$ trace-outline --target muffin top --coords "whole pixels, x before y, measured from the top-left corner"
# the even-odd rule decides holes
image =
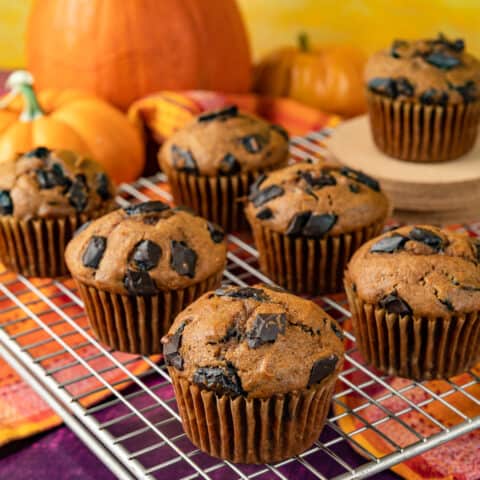
[[[205,294],[178,315],[166,336],[162,339],[165,361],[177,371],[178,375],[203,388],[232,396],[241,395],[254,398],[264,398],[326,383],[339,373],[342,367],[344,350],[341,331],[337,323],[316,304],[274,287],[263,285],[252,287],[227,287]]]
[[[385,219],[389,212],[389,204],[387,198],[381,191],[377,181],[361,172],[345,167],[307,160],[263,175],[252,185],[246,212],[250,221],[258,221],[271,230],[293,236],[321,237],[327,234],[336,235],[357,230]]]
[[[365,79],[368,89],[373,92],[391,98],[398,98],[404,100],[419,101],[424,104],[431,105],[444,105],[448,103],[454,104],[478,100],[480,93],[480,62],[473,56],[465,52],[465,44],[462,39],[448,40],[442,33],[435,39],[428,39],[415,41],[395,40],[389,49],[378,52],[371,57],[367,63],[365,73]]]
[[[372,304],[378,304],[391,313],[419,316],[433,316],[442,317],[471,312],[478,312],[480,308],[480,242],[462,234],[453,233],[431,226],[407,226],[386,233],[364,244],[354,255],[347,269],[347,280],[352,282],[360,299]]]
[[[285,164],[288,156],[288,134],[283,128],[277,125],[273,125],[255,116],[239,112],[235,105],[222,110],[204,113],[173,135],[166,141],[159,154],[160,165],[164,168],[172,167],[177,170],[207,176],[227,176],[244,172],[268,169]]]
[[[115,190],[110,180],[101,168],[99,164],[77,153],[65,150],[51,151],[44,147],[39,147],[11,161],[0,163],[0,215],[10,215],[18,219],[27,220],[34,218],[58,218],[81,213],[88,214],[111,210],[114,204],[113,198]]]
[[[226,246],[221,228],[181,208],[171,209],[168,205],[158,201],[151,201],[115,211],[85,225],[67,245],[65,259],[72,276],[84,283],[114,293],[136,295],[153,295],[162,290],[170,290],[188,287],[223,271],[226,260]]]

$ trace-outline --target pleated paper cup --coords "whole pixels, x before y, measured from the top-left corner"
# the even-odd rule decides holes
[[[259,253],[260,268],[269,278],[282,287],[292,292],[313,295],[339,292],[343,291],[343,274],[349,260],[353,254],[362,244],[380,234],[384,225],[384,220],[354,232],[321,238],[295,237],[273,231],[263,225],[256,219],[250,219],[255,243]]]
[[[203,389],[179,376],[174,368],[168,367],[174,385],[176,397],[185,432],[195,446],[212,456],[237,463],[261,464],[281,461],[301,453],[309,448],[318,438],[323,428],[330,405],[336,378],[331,378],[320,386],[262,399],[256,398],[249,399],[242,396],[232,397]]]
[[[367,363],[387,374],[419,380],[441,379],[451,377],[464,372],[480,360],[480,315],[478,311],[464,314],[453,314],[447,317],[421,316],[410,315],[405,316],[389,313],[379,306],[365,302],[358,297],[347,274],[345,280],[345,287],[352,314],[352,321],[358,348]]]
[[[180,171],[164,166],[172,189],[172,193],[176,204],[188,206],[201,216],[221,226],[227,232],[247,230],[247,224],[243,210],[243,199],[248,196],[250,186],[261,173],[260,171],[245,172],[234,175],[210,177]]]
[[[378,148],[383,152],[392,157],[403,160],[415,162],[441,162],[455,159],[469,152],[473,147],[477,136],[480,119],[480,102],[453,104],[444,106],[436,105],[424,105],[418,102],[410,102],[386,98],[380,95],[369,92],[367,96],[369,115],[373,139]]]
[[[97,338],[112,349],[134,354],[150,355],[162,352],[161,337],[166,334],[176,315],[196,299],[208,291],[217,288],[221,282],[223,272],[219,272],[205,280],[189,287],[182,289],[163,291],[151,296],[138,296],[112,293],[86,284],[76,279],[80,295],[84,303],[90,324]]]
[[[10,216],[0,216],[0,260],[7,268],[28,277],[62,277],[69,274],[64,261],[64,249],[73,236],[74,232],[84,223],[90,219],[86,214],[68,216],[64,218],[20,220]]]

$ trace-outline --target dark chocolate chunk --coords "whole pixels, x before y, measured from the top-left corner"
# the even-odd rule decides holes
[[[404,77],[401,77],[396,79],[396,86],[397,96],[401,96],[410,97],[414,95],[414,88],[412,84]]]
[[[449,70],[456,67],[460,65],[461,63],[460,59],[456,57],[443,52],[436,51],[430,53],[425,57],[425,61],[430,64],[440,69],[445,70]]]
[[[343,167],[340,169],[340,173],[345,176],[354,180],[367,186],[371,189],[375,191],[380,191],[380,185],[376,180],[360,171],[352,169],[348,167]]]
[[[427,105],[434,105],[445,106],[447,103],[449,98],[448,93],[431,88],[422,93],[420,97],[420,103]]]
[[[461,95],[465,103],[469,103],[475,101],[478,95],[476,86],[475,82],[471,81],[467,81],[464,85],[455,85],[449,84],[449,88],[458,91]]]
[[[307,171],[300,171],[299,176],[310,186],[314,188],[321,188],[327,186],[333,186],[337,183],[335,178],[331,175],[327,174],[323,174],[317,177],[314,177],[311,172]]]
[[[262,173],[262,174],[258,176],[254,182],[250,187],[250,195],[252,195],[259,191],[259,188],[260,186],[266,178],[266,174]]]
[[[131,259],[138,269],[142,271],[148,271],[157,266],[160,258],[162,254],[162,250],[160,246],[153,242],[149,240],[144,240],[136,244]]]
[[[288,227],[286,231],[286,234],[291,236],[300,235],[311,216],[311,211],[307,211],[296,214],[290,222]]]
[[[329,355],[329,356],[316,360],[313,365],[311,370],[309,379],[307,387],[320,383],[324,378],[333,373],[337,364],[338,360],[337,356],[333,354]]]
[[[42,168],[35,170],[36,175],[39,188],[44,189],[49,189],[53,188],[57,186],[65,186],[67,191],[71,184],[71,180],[67,177],[65,177],[64,172],[60,164],[54,163],[50,169],[44,169]]]
[[[188,173],[197,174],[198,170],[196,162],[191,151],[187,150],[184,150],[176,145],[172,145],[171,150],[174,168],[179,171],[183,171]]]
[[[375,77],[368,82],[368,86],[369,90],[375,93],[386,96],[390,98],[396,98],[397,94],[396,84],[394,79],[389,78]]]
[[[214,292],[216,296],[224,296],[232,298],[243,299],[250,299],[261,302],[267,301],[269,298],[264,292],[263,290],[251,287],[238,287],[240,288],[228,289],[218,289]]]
[[[276,124],[272,124],[270,128],[278,133],[288,141],[289,139],[289,135],[286,129],[281,126]]]
[[[333,214],[322,214],[318,215],[311,215],[307,222],[302,231],[303,235],[307,236],[320,237],[324,235],[330,231],[337,221],[337,215]]]
[[[446,307],[446,309],[450,311],[451,312],[455,311],[454,307],[450,300],[446,298],[444,299],[439,299],[441,298],[437,299]]]
[[[342,330],[337,326],[336,322],[331,322],[330,325],[332,330],[337,337],[342,340],[344,339],[344,335]]]
[[[166,365],[172,366],[178,370],[183,370],[184,361],[179,351],[181,346],[183,331],[187,323],[183,322],[179,327],[174,334],[167,337],[167,341],[163,347],[163,353]]]
[[[74,207],[77,212],[82,212],[88,204],[88,188],[85,175],[81,174],[77,174],[69,190],[68,197],[69,195],[69,203]]]
[[[354,183],[350,183],[348,186],[350,191],[355,194],[360,192],[360,186],[358,184]]]
[[[92,222],[93,221],[87,221],[78,228],[77,228],[73,234],[73,237],[75,237],[87,228]]]
[[[236,105],[232,105],[223,109],[204,113],[199,116],[198,119],[199,122],[208,122],[214,120],[220,120],[222,121],[232,117],[236,117],[238,114],[238,108]]]
[[[253,349],[257,348],[266,343],[272,343],[276,340],[279,333],[284,334],[286,325],[286,313],[259,313],[255,318],[253,326],[251,330],[247,332],[247,342],[249,347]]]
[[[33,157],[41,159],[44,159],[48,157],[51,151],[51,150],[45,147],[41,146],[34,149],[30,151],[25,154],[26,157]]]
[[[269,207],[265,207],[256,214],[256,218],[263,220],[269,219],[273,217],[273,213],[271,209]]]
[[[109,183],[106,174],[102,173],[98,173],[96,177],[96,185],[97,183],[96,191],[102,200],[107,200],[112,197],[111,196],[109,189]]]
[[[160,212],[170,209],[169,205],[165,204],[164,202],[158,201],[150,201],[134,205],[124,208],[124,211],[129,215],[133,215],[147,213]]]
[[[390,53],[393,58],[400,58],[401,56],[398,50],[402,48],[404,48],[408,46],[408,42],[407,42],[403,40],[394,40],[392,43],[391,49]]]
[[[211,238],[214,243],[220,243],[224,240],[225,236],[223,229],[219,226],[218,225],[211,222],[207,222],[207,227],[210,234]]]
[[[0,190],[0,215],[9,215],[13,213],[13,203],[10,194],[11,193],[7,190]]]
[[[197,255],[185,242],[181,241],[172,240],[170,244],[171,256],[170,264],[173,270],[174,270],[180,275],[192,278],[195,276],[195,272],[197,259]]]
[[[394,234],[383,238],[378,241],[372,245],[370,249],[370,253],[392,253],[397,251],[403,248],[405,244],[408,240],[408,238],[398,234]]]
[[[248,135],[240,139],[242,144],[248,153],[254,154],[260,152],[263,148],[265,140],[261,135],[257,134],[251,134],[253,135]]]
[[[193,383],[201,387],[215,392],[220,395],[240,395],[244,394],[240,379],[235,368],[232,364],[228,363],[225,367],[214,366],[206,367],[201,367],[196,370],[193,375]]]
[[[441,250],[443,247],[443,239],[433,232],[419,227],[414,227],[409,234],[409,239],[420,242],[425,244],[433,249],[437,251]]]
[[[232,175],[240,172],[241,168],[240,164],[233,154],[227,152],[223,158],[219,166],[219,175]]]
[[[284,194],[284,190],[281,186],[275,185],[271,185],[261,190],[260,190],[251,196],[250,199],[253,203],[256,208],[270,201],[271,200]]]
[[[406,301],[399,297],[396,292],[392,292],[392,293],[386,296],[379,301],[379,305],[383,308],[389,313],[391,313],[403,316],[409,315],[413,314],[411,308]]]
[[[143,271],[137,271],[128,269],[125,276],[124,280],[124,284],[126,289],[130,294],[135,295],[153,295],[159,292],[155,283],[148,273]]]
[[[107,245],[107,241],[106,237],[100,236],[92,236],[83,254],[82,259],[83,266],[92,268],[97,269],[104,254]]]
[[[465,43],[463,39],[457,39],[453,41],[449,41],[445,35],[441,33],[439,33],[437,39],[433,40],[431,43],[435,45],[440,45],[459,53],[463,51],[465,47]]]

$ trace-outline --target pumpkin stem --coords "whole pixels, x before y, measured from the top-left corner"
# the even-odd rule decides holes
[[[39,104],[35,93],[33,87],[34,82],[33,77],[28,71],[18,70],[9,75],[6,81],[6,87],[11,91],[12,95],[20,94],[23,96],[25,105],[20,117],[20,121],[27,122],[31,121],[43,115],[44,113]]]
[[[308,52],[310,49],[310,44],[308,34],[305,32],[301,32],[298,36],[298,44],[300,51],[304,52]]]

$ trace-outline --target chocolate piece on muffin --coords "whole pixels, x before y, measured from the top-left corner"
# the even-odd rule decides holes
[[[211,455],[241,463],[266,463],[283,460],[307,449],[317,439],[326,418],[335,382],[342,367],[344,350],[339,325],[313,302],[295,296],[279,289],[262,285],[250,287],[225,287],[204,295],[179,315],[163,340],[164,354],[175,389],[176,396],[186,433],[194,444]],[[202,409],[195,408],[199,404],[203,405]]]
[[[453,233],[431,226],[409,226],[394,230],[372,240],[361,247],[351,260],[345,275],[345,284],[353,316],[353,324],[360,349],[366,360],[377,368],[389,374],[418,379],[446,378],[463,372],[480,359],[480,259],[478,253],[478,242],[465,235]]]
[[[304,161],[270,173],[259,183],[252,188],[246,208],[247,217],[252,227],[256,245],[259,251],[261,269],[278,284],[292,291],[313,294],[342,291],[343,270],[354,251],[364,242],[380,233],[389,212],[389,203],[376,180],[358,171],[343,167],[317,162]]]
[[[160,166],[168,175],[176,203],[188,205],[205,217],[219,224],[229,231],[242,229],[245,225],[240,199],[248,194],[248,188],[261,173],[286,164],[288,153],[288,135],[282,127],[271,124],[253,115],[239,112],[235,105],[225,109],[202,114],[167,140],[159,153]]]
[[[100,340],[115,349],[133,353],[151,354],[159,352],[161,336],[166,332],[176,314],[197,297],[220,283],[226,259],[226,247],[221,228],[187,211],[175,209],[160,201],[151,201],[115,211],[93,222],[80,232],[69,244],[66,251],[66,260],[69,270],[79,286],[92,327]]]
[[[373,138],[379,149],[396,158],[412,161],[443,161],[456,158],[468,152],[473,146],[476,138],[480,116],[480,61],[465,51],[465,45],[462,39],[450,40],[440,34],[437,38],[414,41],[395,40],[389,48],[376,53],[368,61],[365,72],[365,78]]]
[[[64,248],[80,225],[113,209],[115,188],[99,164],[75,152],[64,150],[52,151],[44,147],[39,147],[21,156],[0,164],[0,258],[8,268],[28,276],[55,277],[66,275],[67,271],[63,260]]]

